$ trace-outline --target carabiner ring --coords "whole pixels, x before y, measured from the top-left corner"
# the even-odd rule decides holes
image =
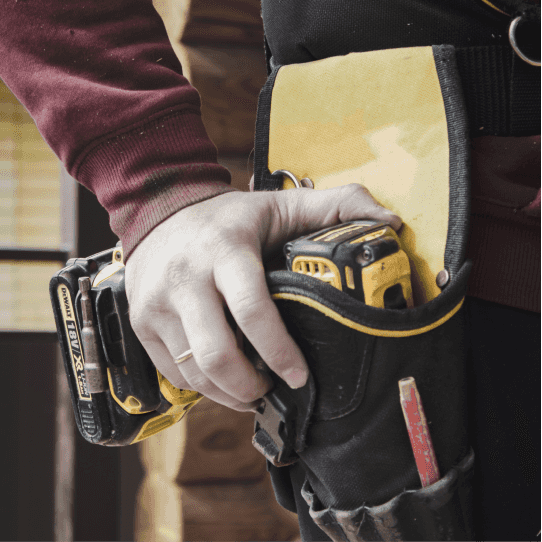
[[[541,61],[533,60],[528,57],[520,50],[516,40],[516,29],[522,18],[521,16],[517,16],[511,23],[509,29],[509,40],[512,47],[515,53],[524,61],[533,66],[541,67]]]
[[[306,177],[300,180],[298,180],[296,176],[291,172],[287,170],[281,170],[283,169],[274,171],[271,175],[274,176],[279,174],[287,176],[294,184],[296,188],[302,188],[304,187],[313,189],[314,185],[310,178]]]

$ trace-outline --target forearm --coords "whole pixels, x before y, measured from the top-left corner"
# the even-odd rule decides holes
[[[93,192],[110,214],[111,225],[129,253],[153,227],[178,210],[191,204],[230,190],[228,171],[217,164],[216,149],[207,136],[201,120],[199,95],[182,74],[181,66],[170,45],[163,23],[149,0],[94,0],[67,3],[54,0],[41,0],[37,2],[3,2],[0,23],[0,76],[29,111],[45,139],[65,165],[69,173]]]

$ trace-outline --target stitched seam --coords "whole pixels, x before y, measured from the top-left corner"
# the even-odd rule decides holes
[[[344,527],[344,523],[341,522],[337,520],[338,521],[330,522],[322,523],[324,522],[318,522],[319,525],[327,526],[331,525]],[[359,526],[360,525],[363,523],[363,520],[359,520],[361,521],[351,521],[349,522],[350,524]]]
[[[368,340],[364,352],[355,390],[352,398],[348,404],[339,411],[333,411],[325,416],[316,416],[316,420],[325,421],[335,419],[350,413],[359,406],[363,398],[363,390],[361,390],[364,379],[366,384],[367,371],[366,370],[366,363],[369,363],[368,359],[369,357],[369,350],[373,348],[376,337],[368,335]]]

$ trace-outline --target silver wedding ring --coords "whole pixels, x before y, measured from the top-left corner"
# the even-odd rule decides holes
[[[193,357],[193,353],[191,349],[189,349],[176,358],[173,359],[176,364],[180,364],[186,361],[187,361]]]

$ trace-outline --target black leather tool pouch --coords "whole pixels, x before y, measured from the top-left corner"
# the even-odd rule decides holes
[[[346,540],[353,542],[364,540],[399,541],[404,540],[470,540],[474,537],[471,529],[472,519],[472,485],[474,454],[472,450],[461,463],[449,470],[447,474],[437,482],[425,488],[417,490],[406,490],[382,505],[372,507],[365,505],[353,510],[343,511],[332,508],[323,508],[307,480],[302,489],[302,495],[310,506],[311,514],[316,524],[333,540]]]
[[[404,493],[415,495],[420,482],[399,399],[398,381],[411,375],[415,378],[422,398],[441,473],[446,475],[467,456],[469,450],[466,428],[464,316],[462,304],[471,263],[466,261],[455,278],[436,299],[413,309],[389,310],[370,307],[316,279],[288,272],[273,272],[268,275],[268,285],[289,331],[302,349],[314,380],[299,390],[290,390],[282,380],[276,379],[277,388],[269,395],[286,394],[295,402],[297,417],[311,420],[302,440],[295,443],[295,457],[305,472],[304,496],[310,506],[311,517],[328,533],[345,527],[349,520],[360,522],[360,507],[378,507]],[[416,533],[415,540],[458,539],[454,538],[426,538],[409,523],[396,532]],[[270,470],[276,486],[284,483],[282,470],[271,465]],[[364,538],[368,531],[361,537],[347,540],[384,540],[388,538]],[[442,494],[452,490],[443,482],[440,486]],[[452,523],[446,531],[443,526],[442,536],[450,536]],[[308,391],[314,385],[312,402]],[[450,512],[439,517],[456,517]],[[462,525],[463,533],[468,532],[468,526]]]
[[[289,331],[303,351],[312,376],[301,390],[291,390],[280,378],[256,415],[254,443],[267,458],[279,503],[294,511],[296,507],[289,483],[291,468],[302,469],[305,482],[301,492],[317,525],[334,540],[454,540],[471,538],[469,492],[465,488],[473,473],[466,428],[464,300],[471,263],[465,259],[469,210],[469,150],[468,127],[453,46],[436,46],[352,54],[293,66],[275,67],[260,97],[256,138],[255,189],[272,190],[312,186],[317,190],[352,182],[364,184],[376,199],[402,217],[404,224],[399,234],[402,247],[410,258],[415,307],[397,310],[371,307],[317,278],[283,270],[267,274],[269,288]],[[439,482],[422,490],[400,403],[398,380],[414,376],[423,402],[441,474]]]

